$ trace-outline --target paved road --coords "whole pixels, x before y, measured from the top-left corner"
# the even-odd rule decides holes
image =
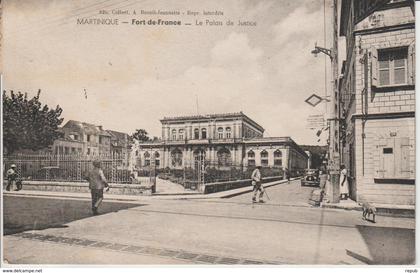
[[[78,263],[141,264],[214,263],[241,264],[258,263],[293,264],[395,264],[414,263],[414,219],[383,217],[378,217],[378,223],[374,224],[361,220],[361,212],[314,208],[304,205],[304,200],[309,197],[312,188],[301,188],[298,182],[274,186],[268,189],[271,199],[269,203],[261,205],[252,205],[248,194],[227,199],[207,200],[156,200],[152,198],[143,202],[105,202],[100,216],[92,217],[89,211],[89,202],[85,200],[5,196],[4,205],[5,219],[5,232],[10,235],[4,237],[4,256],[11,263]],[[69,257],[58,253],[69,253],[79,248],[79,255]],[[112,258],[117,253],[127,258],[121,259]],[[28,250],[31,246],[42,251]]]

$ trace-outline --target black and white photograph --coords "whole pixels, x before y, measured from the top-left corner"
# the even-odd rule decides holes
[[[1,263],[4,272],[24,266],[40,270],[45,266],[66,267],[108,267],[181,266],[215,268],[275,268],[319,266],[343,268],[372,268],[376,266],[401,266],[400,273],[416,267],[416,201],[415,0],[113,0],[1,0],[0,5],[0,74],[2,105]]]

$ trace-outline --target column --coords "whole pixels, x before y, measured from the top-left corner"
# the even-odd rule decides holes
[[[214,139],[218,138],[216,137],[217,131],[216,124],[214,120],[213,122],[212,131],[212,138]]]
[[[237,147],[238,146],[234,145],[233,144],[231,152],[232,162],[233,165],[238,165],[236,152],[237,148]]]
[[[170,147],[167,147],[166,150],[166,158],[165,162],[166,161],[165,163],[166,167],[170,167],[168,168],[172,167],[170,165],[171,158]]]
[[[188,148],[185,144],[182,148],[182,166],[183,168],[188,167],[189,163],[188,158],[187,160],[188,156]]]
[[[261,166],[261,154],[260,154],[261,152],[260,147],[255,147],[255,149],[253,149],[253,150],[255,154],[255,162],[256,166]]]
[[[275,149],[273,148],[269,148],[271,149],[267,149],[268,155],[268,163],[269,167],[273,167],[274,165],[274,153]]]
[[[290,147],[286,147],[285,153],[284,153],[283,157],[283,161],[284,161],[283,165],[290,170],[291,163],[290,160]]]
[[[162,125],[162,129],[161,136],[164,141],[165,138],[165,125]]]

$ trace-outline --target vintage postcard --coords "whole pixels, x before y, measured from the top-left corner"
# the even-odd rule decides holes
[[[2,267],[11,268],[22,265],[125,265],[264,266],[321,265],[332,266],[415,265],[415,149],[415,1],[409,0],[118,0],[2,0],[0,52],[2,88]]]

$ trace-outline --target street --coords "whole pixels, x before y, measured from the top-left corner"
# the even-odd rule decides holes
[[[415,219],[378,216],[376,224],[362,220],[362,212],[310,207],[308,203],[313,187],[302,187],[297,180],[267,188],[270,199],[264,204],[251,204],[252,192],[224,199],[158,200],[151,197],[143,202],[105,201],[100,209],[101,215],[93,217],[90,212],[90,201],[86,199],[37,197],[26,197],[9,194],[4,195],[4,256],[8,263],[31,264],[333,264],[337,265],[358,264],[413,264],[415,256]]]

